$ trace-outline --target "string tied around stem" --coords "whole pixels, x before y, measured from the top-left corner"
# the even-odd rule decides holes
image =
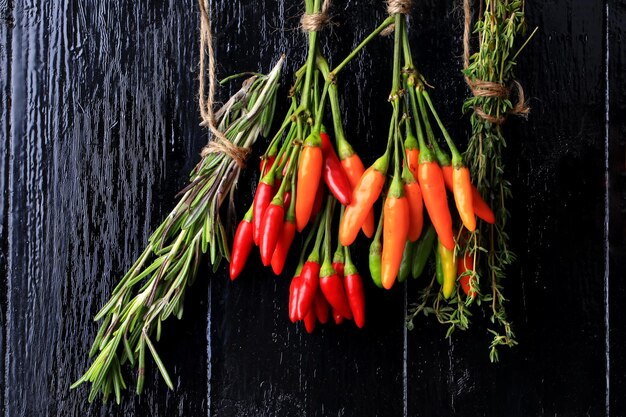
[[[331,5],[331,0],[324,0],[319,12],[311,13],[304,13],[301,18],[300,25],[301,30],[304,32],[320,31],[321,30],[330,23],[329,9]]]
[[[500,83],[477,79],[473,79],[465,75],[466,82],[475,97],[490,97],[502,99],[508,99],[513,89],[516,91],[518,100],[516,104],[503,115],[496,116],[486,113],[481,106],[474,106],[474,111],[477,116],[495,125],[502,125],[506,120],[508,114],[523,116],[528,116],[530,109],[525,101],[524,91],[519,81],[513,80],[510,87]],[[463,49],[464,47],[463,66],[465,70],[469,67],[470,61],[470,41],[472,14],[470,0],[463,0],[464,16]]]
[[[398,14],[406,15],[410,14],[413,4],[412,0],[387,0],[387,13],[391,16]],[[381,36],[388,36],[394,33],[395,28],[395,24],[391,24],[380,33]]]

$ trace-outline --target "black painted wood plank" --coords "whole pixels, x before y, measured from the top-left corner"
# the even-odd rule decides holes
[[[609,308],[608,312],[610,365],[609,372],[609,408],[611,415],[626,415],[626,398],[623,394],[623,388],[626,384],[626,357],[623,346],[626,339],[626,316],[623,311],[626,300],[626,233],[626,118],[626,81],[624,77],[626,66],[626,31],[624,25],[626,18],[626,3],[619,1],[609,1],[607,9],[609,30],[608,45],[609,62],[608,73],[609,94],[608,157],[608,187],[609,192],[608,219],[608,294]]]
[[[433,322],[423,323],[409,335],[409,415],[474,416],[604,415],[605,385],[603,276],[604,150],[602,138],[604,129],[603,5],[599,2],[573,1],[527,2],[527,19],[531,27],[540,26],[539,32],[522,55],[517,73],[533,109],[529,121],[510,120],[505,128],[508,140],[507,161],[508,177],[513,184],[512,219],[509,230],[513,247],[519,258],[508,272],[505,294],[510,300],[508,308],[520,345],[512,350],[502,349],[499,364],[489,364],[487,318],[479,314],[474,317],[474,328],[462,334],[457,332],[449,341],[441,340],[444,329],[435,330]],[[462,81],[458,73],[461,63],[461,14],[442,7],[436,16],[425,14],[434,39],[439,27],[456,28],[459,36],[424,42],[423,48],[442,62],[436,93],[455,101],[451,110],[451,124],[464,124],[464,138],[469,134],[469,120],[460,117],[459,109],[466,92],[459,94],[455,87]],[[417,289],[409,292],[409,300],[417,298]],[[435,70],[425,69],[426,77]]]
[[[92,318],[145,243],[150,232],[173,205],[174,192],[185,183],[187,174],[199,158],[196,154],[206,136],[199,127],[195,101],[197,49],[197,15],[195,2],[42,2],[16,1],[12,44],[10,164],[8,203],[8,252],[6,416],[121,415],[206,415],[206,302],[192,294],[182,323],[169,323],[162,331],[168,341],[158,346],[174,380],[176,391],[169,393],[152,365],[148,371],[145,395],[138,399],[132,391],[124,395],[123,406],[86,404],[88,386],[69,392],[69,385],[86,370],[88,349],[97,329]]]
[[[13,23],[13,8],[10,1],[0,1],[0,196],[0,253],[0,301],[0,382],[0,412],[4,412],[5,408],[6,362],[5,363],[7,318],[6,303],[7,282],[4,278],[7,272],[8,230],[8,202],[9,164],[10,160],[9,147],[9,132],[10,126],[9,122],[11,101],[10,102],[11,54],[11,39]]]
[[[360,270],[364,273],[367,287],[367,322],[365,330],[360,331],[351,323],[318,327],[312,335],[307,335],[301,324],[293,325],[287,317],[288,287],[299,253],[295,251],[283,277],[275,277],[261,266],[258,256],[252,257],[246,270],[234,283],[229,282],[224,271],[211,281],[211,323],[211,416],[261,416],[288,415],[317,416],[355,416],[360,415],[399,416],[403,414],[403,341],[404,295],[401,287],[390,295],[374,289],[367,268],[367,247],[361,243],[357,249]],[[215,5],[216,32],[224,39],[218,45],[221,76],[247,69],[266,70],[282,51],[288,54],[283,86],[289,86],[296,68],[302,65],[306,50],[306,37],[297,29],[302,8],[300,2],[266,1],[220,2]],[[339,80],[348,137],[368,165],[383,151],[391,108],[388,104],[391,39],[380,38],[349,66]],[[324,48],[336,63],[385,18],[384,5],[367,1],[352,1],[347,4],[336,3],[332,12],[336,25],[322,33]],[[256,163],[251,163],[244,173],[238,198],[241,215],[253,194],[248,184],[256,182]],[[286,110],[284,99],[277,114]],[[257,148],[260,154],[266,144],[259,144]],[[286,98],[286,88],[279,93]],[[332,125],[330,115],[326,125]]]

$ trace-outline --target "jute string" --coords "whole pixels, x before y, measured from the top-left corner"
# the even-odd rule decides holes
[[[526,105],[523,88],[519,82],[515,80],[512,83],[511,88],[496,82],[487,81],[476,79],[471,79],[466,76],[465,79],[472,92],[475,97],[491,97],[505,99],[509,97],[513,87],[516,90],[518,99],[516,105],[505,114],[497,117],[486,113],[480,106],[475,106],[474,110],[477,115],[483,119],[499,126],[504,123],[508,114],[520,115],[525,116],[530,112],[530,108]],[[463,59],[464,69],[468,69],[470,62],[470,39],[472,20],[471,0],[463,0],[464,16],[464,23],[463,42],[464,52]]]
[[[304,13],[301,18],[301,23],[300,27],[303,32],[319,31],[323,29],[324,27],[330,23],[330,17],[328,12],[330,8],[331,4],[331,0],[324,0],[319,12],[313,13]]]
[[[400,14],[407,15],[410,13],[412,6],[412,0],[387,0],[387,12],[391,17],[391,15]],[[380,34],[382,36],[389,36],[394,32],[395,28],[395,24],[391,24],[383,30]]]
[[[209,13],[209,8],[205,0],[198,0],[200,12],[200,41],[199,86],[199,104],[201,117],[202,121],[200,125],[207,126],[213,135],[213,137],[202,150],[200,154],[203,158],[212,153],[223,153],[230,157],[241,167],[245,166],[245,162],[250,152],[248,148],[237,146],[227,138],[217,127],[214,112],[214,101],[216,86],[216,70],[212,31]],[[208,95],[206,83],[208,77]]]

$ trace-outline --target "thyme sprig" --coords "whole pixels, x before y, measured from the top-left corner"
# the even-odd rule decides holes
[[[136,393],[141,394],[144,383],[146,349],[150,352],[167,386],[173,390],[173,383],[151,340],[155,332],[157,342],[161,337],[162,322],[172,315],[180,319],[183,313],[183,301],[187,286],[192,284],[203,255],[208,251],[213,269],[217,268],[223,258],[229,259],[227,233],[220,211],[224,202],[229,199],[226,220],[234,218],[233,194],[241,168],[233,157],[226,152],[207,152],[191,173],[190,184],[179,193],[180,198],[176,206],[149,239],[147,246],[134,264],[114,289],[109,300],[94,319],[102,322],[88,356],[96,358],[83,376],[70,387],[74,388],[85,382],[91,382],[90,402],[101,392],[104,402],[113,392],[118,403],[121,399],[121,390],[126,388],[121,366],[127,362],[138,371]],[[219,129],[235,147],[249,148],[261,134],[266,135],[272,122],[282,58],[268,75],[255,75],[247,79],[240,90],[233,95],[216,114]]]

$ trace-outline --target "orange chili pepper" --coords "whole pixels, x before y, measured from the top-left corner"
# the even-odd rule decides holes
[[[406,242],[409,229],[409,204],[405,196],[402,181],[399,175],[395,175],[393,179],[386,198],[384,206],[383,245],[381,264],[381,278],[382,284],[385,289],[390,289],[395,281],[402,261],[403,251]]]
[[[353,150],[351,155],[341,159],[341,163],[351,185],[352,189],[356,188],[359,181],[365,170],[363,163],[358,155]],[[370,210],[362,226],[363,233],[369,238],[373,236],[375,227],[374,226],[374,211]],[[341,148],[339,148],[342,156],[341,152]]]
[[[321,146],[321,139],[319,133],[311,133],[305,141],[300,156],[297,175],[296,196],[296,206],[295,210],[297,231],[302,231],[307,224],[311,216],[317,190],[320,184],[323,162],[323,158]]]
[[[340,241],[343,246],[348,246],[354,242],[359,230],[364,223],[376,200],[379,196],[383,188],[388,165],[388,156],[386,154],[375,161],[373,165],[367,169],[360,179],[353,191],[351,202],[346,208],[340,224],[339,237]]]
[[[408,202],[409,208],[409,219],[408,240],[412,242],[416,241],[420,237],[423,226],[423,201],[421,189],[417,181],[409,169],[405,167],[403,170],[404,192]]]
[[[489,206],[482,197],[475,186],[471,183],[472,204],[472,208],[475,215],[490,224],[495,224],[495,215]],[[442,168],[446,188],[453,192],[453,169],[451,165],[441,167]]]
[[[425,205],[432,223],[443,246],[450,250],[454,249],[455,244],[452,229],[452,220],[448,206],[444,180],[441,168],[431,157],[430,161],[423,151],[422,153],[418,173],[418,179],[422,192]]]

